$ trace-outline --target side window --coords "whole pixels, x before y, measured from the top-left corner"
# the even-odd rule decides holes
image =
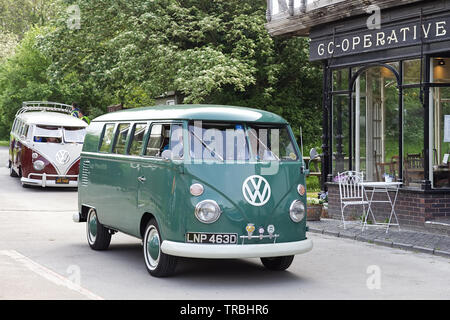
[[[23,125],[22,121],[19,121],[17,131],[17,135],[20,137],[23,126]]]
[[[25,137],[26,138],[28,134],[29,126],[30,125],[25,125],[24,127],[23,134]]]
[[[120,154],[125,154],[127,137],[130,129],[130,124],[128,123],[122,123],[118,125],[116,135],[114,148],[113,146],[113,153]]]
[[[147,126],[145,123],[139,123],[134,125],[131,144],[129,154],[132,155],[140,155],[143,145],[144,137]]]
[[[179,159],[183,158],[183,133],[181,124],[154,124],[152,126],[146,149],[146,155],[148,156],[161,157],[164,151],[168,150],[170,153],[166,156],[173,159]]]
[[[148,141],[145,155],[150,156],[158,156],[160,155],[160,151],[163,147],[164,138],[163,135],[163,125],[159,124],[154,124],[153,126],[152,124],[150,135]]]
[[[105,153],[109,152],[109,149],[112,143],[113,138],[114,134],[114,130],[115,124],[111,123],[110,124],[106,124],[104,127],[102,136],[103,136],[99,150],[101,152],[105,152]]]
[[[26,128],[26,124],[23,124],[21,128],[20,135],[21,137],[25,135]]]
[[[16,128],[17,124],[17,119],[15,119],[13,125],[11,129],[11,132],[15,133]]]

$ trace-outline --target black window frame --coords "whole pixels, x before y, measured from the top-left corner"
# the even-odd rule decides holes
[[[146,138],[149,133],[148,134],[150,126],[151,127],[148,122],[144,121],[142,122],[136,122],[132,124],[132,127],[130,132],[129,141],[127,145],[126,152],[127,155],[134,156],[143,156],[144,154],[144,150]],[[136,130],[136,126],[138,126],[139,125],[144,125],[145,127],[142,141],[142,145],[139,154],[132,154],[130,153],[131,149],[134,139]]]
[[[114,134],[112,146],[110,153],[120,155],[127,155],[127,152],[131,128],[132,126],[132,122],[127,121],[129,122],[118,122],[114,130]],[[115,152],[117,146],[118,140],[119,142],[120,126],[123,125],[128,125],[128,130],[123,147],[123,152],[121,153]]]

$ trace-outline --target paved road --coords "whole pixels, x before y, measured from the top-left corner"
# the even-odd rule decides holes
[[[4,165],[7,159],[6,148],[0,148],[0,299],[225,299],[432,299],[450,299],[450,259],[378,246],[371,244],[310,233],[309,237],[315,242],[313,251],[295,258],[294,262],[287,272],[275,273],[265,270],[258,259],[226,260],[210,260],[182,259],[175,277],[160,279],[149,276],[144,265],[140,240],[121,234],[114,235],[109,251],[95,252],[88,247],[85,237],[85,224],[72,223],[72,215],[77,209],[77,190],[22,188],[18,179],[9,177],[8,170]]]

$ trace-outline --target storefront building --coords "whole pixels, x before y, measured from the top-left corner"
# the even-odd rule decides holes
[[[341,217],[338,184],[334,181],[337,174],[349,170],[363,172],[366,181],[384,181],[386,175],[403,183],[397,200],[396,211],[401,225],[423,227],[425,222],[450,217],[450,0],[405,1],[303,0],[268,0],[267,29],[272,36],[288,35],[310,37],[310,60],[323,65],[323,88],[322,185],[329,193],[329,211],[332,216]],[[375,208],[381,214],[387,210],[381,205]]]

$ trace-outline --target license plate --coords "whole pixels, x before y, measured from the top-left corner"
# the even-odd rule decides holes
[[[67,178],[57,178],[55,183],[58,184],[69,184],[69,179]]]
[[[212,244],[237,244],[238,240],[238,235],[236,234],[224,233],[186,233],[186,242],[189,243]]]

